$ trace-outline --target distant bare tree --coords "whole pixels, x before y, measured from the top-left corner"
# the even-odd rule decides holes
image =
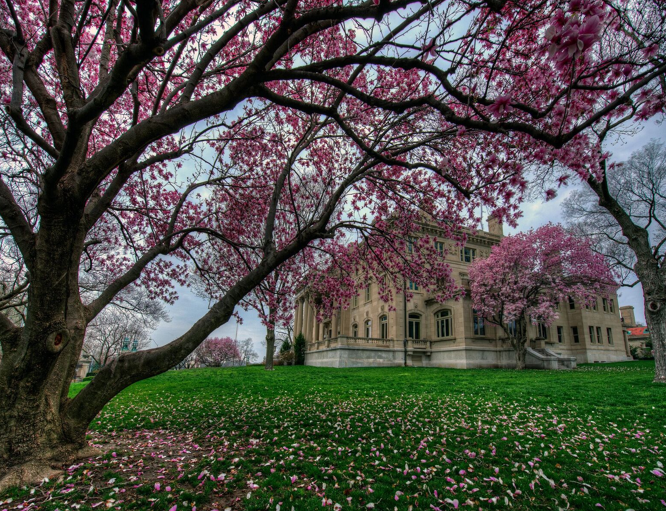
[[[663,143],[653,140],[637,152],[624,164],[606,164],[605,159],[601,163],[604,180],[597,180],[591,175],[586,188],[573,192],[564,203],[564,212],[574,230],[594,240],[596,250],[604,255],[622,275],[624,285],[633,286],[640,282],[643,288],[646,319],[654,346],[656,367],[654,381],[666,383],[666,148]]]
[[[95,363],[100,367],[104,366],[125,351],[138,351],[147,348],[150,343],[149,329],[141,317],[128,311],[116,309],[109,309],[99,315],[91,322],[87,331],[83,346],[83,352],[90,356]]]
[[[259,355],[254,349],[252,337],[241,341],[238,341],[237,346],[240,356],[241,360],[248,364],[252,363]]]
[[[197,359],[195,353],[190,353],[187,357],[177,364],[172,368],[176,370],[191,369],[197,367],[198,365]]]

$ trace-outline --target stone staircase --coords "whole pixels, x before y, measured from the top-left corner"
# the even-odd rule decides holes
[[[558,355],[547,348],[534,348],[528,347],[526,357],[526,368],[545,369],[555,370],[570,369],[574,369],[576,366],[576,357],[566,357]]]

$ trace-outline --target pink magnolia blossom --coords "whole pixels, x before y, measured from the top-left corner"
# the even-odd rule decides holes
[[[548,326],[558,317],[556,307],[559,302],[571,297],[586,303],[600,295],[609,295],[616,286],[613,275],[603,257],[591,250],[589,241],[572,235],[559,225],[548,224],[537,229],[503,238],[499,245],[493,247],[488,258],[475,261],[469,271],[472,303],[478,314],[495,324],[500,325],[510,337],[517,350],[523,350],[527,338],[525,330],[528,323],[543,323]],[[507,325],[515,321],[515,327],[510,330]]]

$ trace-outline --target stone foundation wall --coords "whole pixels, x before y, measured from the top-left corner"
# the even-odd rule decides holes
[[[515,354],[512,348],[508,347],[502,348],[465,346],[428,350],[408,350],[406,365],[412,367],[467,368],[502,368],[511,369],[515,367]],[[305,364],[310,366],[343,368],[354,367],[399,367],[405,365],[405,355],[403,350],[397,349],[381,349],[368,347],[336,346],[329,348],[306,352],[305,359]],[[550,369],[570,369],[576,367],[576,360],[558,357],[554,354],[542,354],[528,349],[526,364],[527,368]]]

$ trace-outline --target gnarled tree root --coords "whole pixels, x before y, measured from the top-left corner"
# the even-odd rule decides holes
[[[105,452],[91,446],[76,449],[66,448],[59,449],[50,456],[42,458],[30,460],[22,464],[0,468],[0,494],[13,487],[17,487],[39,485],[46,479],[52,480],[61,477],[64,473],[64,467],[78,460],[103,454]]]

